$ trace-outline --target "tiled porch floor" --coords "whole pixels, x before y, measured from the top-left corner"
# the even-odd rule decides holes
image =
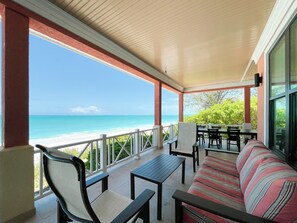
[[[181,184],[181,166],[164,182],[163,186],[162,215],[162,221],[157,221],[157,208],[156,193],[150,201],[151,222],[174,222],[174,200],[172,195],[176,189],[187,191],[191,184],[194,176],[191,158],[187,158],[185,168],[186,166],[185,184]],[[140,160],[133,159],[130,161],[120,164],[113,168],[108,170],[109,175],[109,189],[126,196],[130,198],[130,171],[153,158],[162,153],[168,154],[168,146],[166,146],[161,150],[153,150],[143,153]],[[36,211],[36,215],[25,221],[25,223],[51,223],[56,222],[56,204],[54,194],[35,202]],[[140,194],[146,188],[156,191],[157,189],[157,185],[137,178],[135,180],[136,196]],[[101,182],[97,185],[94,185],[89,189],[90,199],[96,196],[101,190]],[[204,157],[204,152],[203,148],[199,148],[199,159],[201,164]],[[208,146],[207,142],[204,146]],[[221,153],[217,155],[223,156]]]

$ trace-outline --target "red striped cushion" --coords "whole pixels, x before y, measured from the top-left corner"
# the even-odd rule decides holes
[[[196,222],[203,223],[229,223],[233,222],[229,220],[224,218],[219,217],[208,212],[198,209],[198,211],[191,206],[183,206],[183,223],[198,223]],[[210,218],[203,214],[213,215],[212,216],[212,218]],[[200,213],[201,212],[203,213]]]
[[[221,191],[219,191],[215,189],[196,181],[195,180],[188,191],[188,193],[190,193],[196,195],[205,199],[231,207],[241,211],[245,211],[244,203],[243,199],[237,197],[231,196]],[[182,222],[197,222],[197,219],[201,219],[202,218],[206,219],[210,219],[213,221],[206,221],[209,222],[230,222],[229,220],[208,212],[192,206],[188,205],[185,204],[184,207],[185,211],[184,212],[184,221]]]
[[[238,177],[239,175],[234,162],[227,160],[226,160],[211,156],[206,156],[204,160],[202,165],[204,169],[204,166],[206,166],[211,168],[215,170],[220,170],[218,171],[224,172],[231,175],[236,176]]]
[[[257,169],[260,164],[266,159],[271,158],[278,160],[277,156],[275,155],[270,151],[265,148],[261,147],[257,147],[255,146],[252,151],[249,157],[243,167],[240,173],[240,183],[242,192],[244,195],[245,190]]]
[[[260,164],[251,181],[248,185],[244,194],[244,198],[247,212],[264,218],[278,222],[292,222],[297,221],[297,173],[290,167],[286,164],[277,161],[273,158],[269,158],[264,161]]]
[[[203,166],[203,168],[199,168],[194,178],[194,180],[217,190],[225,193],[231,196],[239,197],[239,198],[243,199],[243,196],[240,187],[239,178],[237,177],[206,166]]]
[[[250,156],[251,152],[255,146],[265,147],[265,146],[261,141],[255,140],[249,140],[247,144],[244,146],[242,150],[239,154],[236,160],[236,167],[238,172],[240,172],[245,163],[249,156]]]

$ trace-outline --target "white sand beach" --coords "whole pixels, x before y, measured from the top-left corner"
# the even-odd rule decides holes
[[[106,134],[107,137],[123,134],[133,132],[137,129],[125,128],[121,128],[123,129],[115,129],[110,131],[102,132],[94,132],[90,133],[86,132],[77,133],[62,135],[58,137],[49,138],[33,139],[29,141],[30,145],[35,146],[36,144],[40,144],[48,147],[52,147],[69,144],[92,140],[97,139],[99,139],[101,134]],[[154,127],[149,125],[139,126],[139,130],[146,130],[151,129]]]

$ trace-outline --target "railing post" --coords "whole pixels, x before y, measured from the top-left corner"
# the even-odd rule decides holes
[[[101,134],[103,135],[100,135],[101,140],[102,139],[100,142],[100,168],[102,169],[103,173],[106,173],[107,172],[106,157],[106,134]]]
[[[162,126],[160,125],[156,125],[158,126],[154,126],[154,129],[156,129],[154,132],[154,138],[153,136],[154,140],[152,141],[154,141],[154,145],[158,147],[160,149],[164,148],[163,147],[163,135]]]
[[[134,141],[134,154],[136,154],[136,159],[140,159],[140,152],[141,148],[140,150],[141,147],[140,142],[141,142],[140,138],[140,134],[139,129],[137,129],[135,130]]]
[[[169,140],[173,140],[174,138],[174,126],[172,123],[169,128]]]
[[[89,143],[90,147],[90,172],[92,175],[93,171],[93,161],[94,163],[93,156],[93,150],[92,143]]]
[[[42,152],[40,152],[39,167],[40,165],[39,174],[40,172],[39,181],[39,196],[42,196],[44,192],[43,185],[43,156]]]

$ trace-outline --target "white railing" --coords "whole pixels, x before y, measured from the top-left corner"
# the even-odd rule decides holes
[[[152,128],[154,129],[141,130],[137,129],[133,132],[112,136],[106,137],[106,135],[101,135],[100,138],[86,141],[51,147],[53,149],[57,149],[76,156],[84,161],[86,169],[86,175],[90,176],[99,172],[106,172],[108,168],[133,157],[140,158],[142,153],[158,147],[157,143],[159,135],[159,128]],[[41,150],[35,149],[34,154],[34,171],[35,197],[35,201],[50,194],[51,192],[43,174],[43,162]],[[175,125],[171,125],[163,127],[163,144],[175,137]]]
[[[165,143],[176,138],[178,132],[177,130],[177,126],[178,128],[177,124],[173,125],[172,124],[168,126],[163,126],[163,143]]]

